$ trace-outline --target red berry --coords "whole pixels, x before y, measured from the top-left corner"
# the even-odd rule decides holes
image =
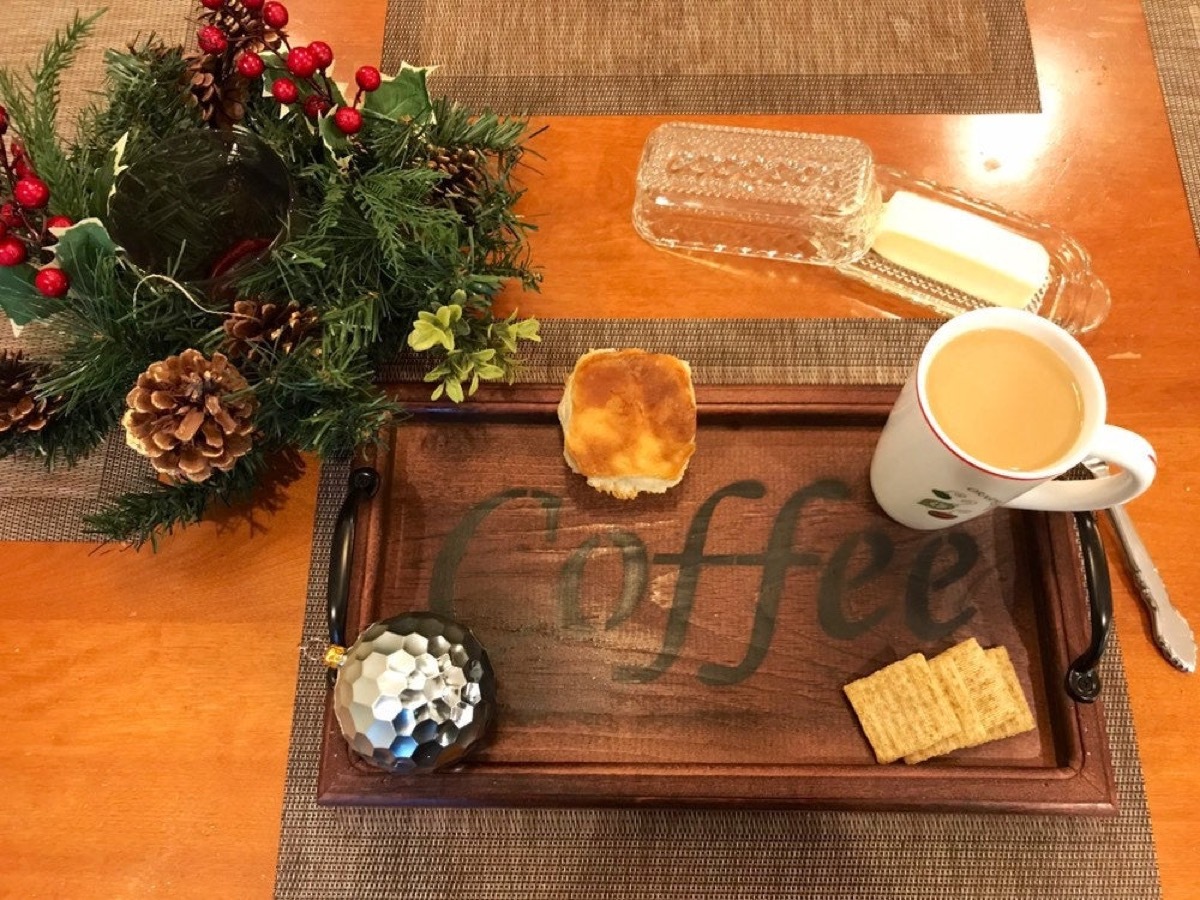
[[[360,89],[367,92],[372,92],[378,89],[382,82],[382,77],[378,69],[372,66],[363,66],[357,70],[355,76],[356,82]]]
[[[36,177],[29,176],[18,179],[13,188],[13,196],[19,206],[29,209],[40,209],[46,206],[50,197],[50,192],[46,184]]]
[[[224,3],[224,0],[200,0],[201,5],[210,10],[220,10]]]
[[[67,216],[58,215],[49,218],[46,222],[47,229],[53,229],[57,228],[62,229],[68,228],[75,223]]]
[[[310,50],[304,47],[295,47],[288,54],[286,60],[287,69],[293,75],[299,78],[307,79],[317,71],[317,62]]]
[[[228,47],[227,35],[216,25],[208,25],[201,28],[198,33],[198,44],[203,51],[210,54],[219,54],[224,52]]]
[[[0,208],[0,222],[10,227],[16,227],[23,224],[23,220],[13,203],[5,203]]]
[[[40,270],[34,278],[34,284],[39,292],[48,297],[61,297],[66,294],[70,286],[70,279],[63,269],[48,267]]]
[[[330,108],[330,104],[325,98],[318,94],[312,94],[305,100],[304,107],[304,112],[307,117],[315,120]]]
[[[0,267],[8,267],[20,265],[26,261],[27,254],[25,245],[14,236],[0,238]]]
[[[9,125],[9,119],[7,110],[4,106],[0,105],[0,136],[7,132]]]
[[[0,221],[0,241],[7,236],[9,226],[4,221]]]
[[[262,75],[265,69],[265,65],[260,56],[252,51],[247,51],[240,55],[236,63],[237,72],[247,79],[255,79]]]
[[[285,27],[289,20],[288,9],[281,3],[272,1],[263,4],[262,13],[264,22],[272,28],[277,29]]]
[[[14,173],[18,178],[23,178],[36,176],[35,170],[22,143],[18,141],[13,141],[10,148],[12,159],[12,165]]]
[[[349,107],[340,107],[334,115],[334,121],[339,130],[347,135],[352,135],[360,131],[363,125],[363,118],[361,113],[357,109]]]
[[[282,103],[288,104],[293,103],[298,99],[299,93],[296,84],[287,78],[279,78],[274,81],[271,88],[272,96],[277,100]]]
[[[318,69],[324,70],[330,66],[334,59],[333,51],[328,43],[321,41],[314,41],[308,45],[308,49],[315,59]]]

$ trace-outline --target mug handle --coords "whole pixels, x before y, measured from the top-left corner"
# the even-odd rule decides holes
[[[1132,500],[1148,488],[1155,477],[1157,466],[1153,448],[1144,438],[1128,430],[1105,424],[1101,429],[1087,455],[1098,457],[1122,470],[1118,473],[1091,480],[1069,481],[1048,481],[1002,505],[1012,508],[1051,511],[1087,511],[1112,507]]]

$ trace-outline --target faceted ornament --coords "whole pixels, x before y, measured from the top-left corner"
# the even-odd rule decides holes
[[[369,626],[347,652],[338,673],[333,695],[334,711],[342,732],[353,751],[368,761],[390,771],[404,773],[430,771],[457,763],[473,748],[481,744],[496,714],[496,681],[486,651],[470,631],[455,621],[427,611],[400,615]]]

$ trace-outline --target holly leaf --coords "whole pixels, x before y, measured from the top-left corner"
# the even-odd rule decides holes
[[[0,267],[0,308],[13,323],[19,326],[24,326],[40,317],[42,297],[34,285],[35,270],[29,264],[20,266]]]
[[[55,230],[59,241],[51,248],[58,264],[71,278],[72,287],[86,294],[95,291],[94,276],[103,259],[117,256],[118,248],[99,218],[89,218],[80,221],[61,231]]]
[[[110,152],[111,158],[111,164],[107,173],[103,168],[97,170],[97,179],[106,179],[106,181],[100,181],[100,188],[96,194],[104,193],[106,210],[111,206],[111,201],[117,190],[116,183],[122,173],[129,168],[124,159],[131,132],[126,131],[117,141]]]
[[[365,96],[363,103],[364,113],[395,121],[407,118],[420,122],[434,122],[433,104],[427,88],[427,75],[432,69],[428,67],[414,67],[402,62],[400,71],[394,76],[384,76],[379,88]]]
[[[337,127],[332,114],[327,114],[320,117],[318,127],[324,145],[332,158],[344,172],[353,154],[353,148],[347,136]]]

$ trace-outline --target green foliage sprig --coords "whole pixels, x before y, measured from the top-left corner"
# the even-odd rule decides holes
[[[316,310],[320,331],[285,350],[268,344],[237,366],[258,398],[253,451],[202,483],[157,483],[118,499],[88,523],[99,535],[139,546],[201,517],[211,501],[238,502],[254,493],[275,454],[305,451],[325,456],[350,453],[404,414],[376,383],[378,368],[406,346],[429,357],[433,396],[459,401],[476,392],[481,381],[511,379],[519,364],[519,342],[538,339],[537,320],[493,315],[494,300],[509,283],[536,290],[540,276],[531,268],[525,236],[531,227],[513,209],[521,194],[514,177],[530,137],[525,121],[471,111],[450,100],[432,100],[426,88],[427,70],[405,66],[362,103],[364,128],[352,136],[337,131],[329,113],[312,122],[296,104],[282,109],[258,81],[251,84],[241,125],[271,147],[288,168],[294,192],[290,230],[268,255],[239,277],[234,295]],[[37,67],[23,75],[0,69],[0,101],[52,195],[50,212],[76,221],[40,259],[0,280],[0,307],[18,323],[37,321],[55,335],[62,349],[50,363],[39,393],[56,399],[56,413],[41,431],[0,435],[0,457],[18,452],[42,456],[48,465],[71,464],[90,453],[120,421],[127,393],[147,366],[192,347],[208,355],[222,347],[231,299],[201,294],[164,273],[142,271],[109,237],[108,214],[119,173],[176,133],[207,128],[189,92],[191,57],[153,38],[107,54],[103,99],[80,114],[72,138],[61,137],[56,118],[59,85],[96,18],[77,17],[48,44]],[[49,302],[32,289],[37,264],[60,265],[72,278],[68,296]],[[458,185],[439,160],[468,160],[470,177]],[[267,85],[287,59],[263,52]],[[347,92],[330,84],[332,100],[344,102]]]

